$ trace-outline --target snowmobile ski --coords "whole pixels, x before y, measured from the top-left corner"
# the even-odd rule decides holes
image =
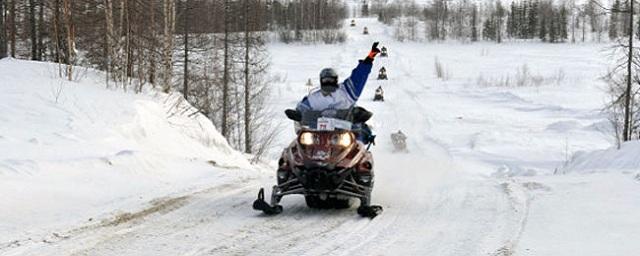
[[[371,205],[369,206],[360,206],[357,210],[357,212],[360,216],[365,217],[372,219],[379,215],[383,210],[382,206],[376,205]]]
[[[258,198],[254,201],[253,205],[253,209],[261,211],[268,215],[273,215],[281,213],[283,209],[282,206],[278,205],[273,205],[273,206],[267,203],[264,199],[264,188],[260,188],[258,195]]]

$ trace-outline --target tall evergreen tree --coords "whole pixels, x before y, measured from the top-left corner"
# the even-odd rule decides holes
[[[515,2],[511,2],[510,9],[510,11],[507,18],[507,34],[508,36],[513,38],[517,37],[516,32],[519,26],[518,25],[517,18],[516,16],[518,13],[516,9]]]
[[[558,15],[556,11],[552,9],[551,17],[548,18],[549,23],[548,24],[548,28],[549,42],[554,43],[558,41]]]
[[[619,0],[615,0],[612,6],[612,12],[610,15],[609,28],[608,32],[609,38],[610,40],[614,40],[618,38],[619,17],[618,13],[620,9],[620,4]]]
[[[502,41],[502,31],[503,19],[505,15],[505,10],[503,6],[502,5],[501,1],[497,1],[496,4],[496,41],[499,43],[503,42]]]
[[[547,18],[544,16],[543,16],[540,23],[540,30],[538,34],[538,35],[541,40],[541,41],[546,42],[547,40]]]
[[[568,13],[566,6],[564,4],[560,6],[559,20],[558,24],[559,28],[559,36],[560,40],[564,42],[564,41],[568,39],[568,33],[567,29],[568,25],[568,17],[567,13]]]
[[[539,12],[538,5],[539,4],[538,0],[532,0],[530,3],[528,10],[528,23],[527,27],[528,29],[527,34],[527,38],[534,38],[536,35],[536,31],[538,28],[538,10]],[[541,36],[542,39],[545,36]]]
[[[619,21],[621,29],[619,32],[621,37],[622,36],[627,36],[629,35],[630,27],[630,23],[631,25],[634,23],[629,21],[630,17],[629,12],[630,8],[629,7],[629,1],[625,1],[624,3],[624,7],[620,7],[622,8],[618,22]]]
[[[476,3],[475,5],[474,3],[472,8],[471,26],[471,41],[474,41],[472,42],[478,41],[477,24],[478,26],[478,11]]]

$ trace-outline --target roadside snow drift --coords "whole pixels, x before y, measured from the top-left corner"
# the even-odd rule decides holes
[[[230,168],[251,168],[243,156],[232,149],[206,118],[200,115],[186,117],[193,112],[179,95],[168,95],[151,90],[141,94],[125,93],[120,89],[106,90],[101,73],[88,70],[80,82],[70,82],[57,77],[57,65],[7,59],[0,61],[0,210],[0,248],[29,239],[38,240],[52,230],[77,224],[108,215],[114,209],[136,208],[157,197],[184,192],[209,183],[224,181],[225,172],[231,172]]]
[[[608,171],[625,171],[638,172],[640,175],[640,141],[632,141],[621,144],[620,149],[614,147],[609,149],[589,152],[580,151],[573,156],[572,160],[563,171],[568,172],[585,172]]]

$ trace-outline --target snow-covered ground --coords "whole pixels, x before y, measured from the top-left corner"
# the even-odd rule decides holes
[[[372,220],[357,217],[355,209],[318,211],[306,208],[302,197],[284,197],[282,215],[266,217],[250,209],[259,186],[269,187],[275,180],[271,171],[249,165],[238,152],[231,151],[208,121],[176,115],[173,106],[179,96],[148,92],[138,96],[104,89],[99,74],[91,74],[81,83],[70,83],[54,78],[55,66],[11,60],[0,62],[0,204],[0,229],[0,254],[5,255],[468,255],[638,255],[640,247],[640,169],[640,148],[637,143],[626,143],[621,151],[609,148],[614,144],[605,115],[599,111],[606,97],[598,78],[609,64],[601,50],[605,45],[516,43],[438,44],[394,42],[391,29],[371,19],[357,19],[357,28],[345,28],[350,38],[343,45],[299,45],[271,44],[272,73],[280,78],[273,86],[269,108],[279,111],[274,118],[286,128],[269,157],[276,159],[281,149],[294,137],[292,124],[280,112],[295,105],[307,91],[307,79],[317,83],[317,73],[324,67],[335,67],[344,79],[376,40],[389,49],[389,58],[378,58],[359,104],[375,113],[371,123],[378,138],[372,150],[375,158],[376,184],[372,201],[385,207],[383,214]],[[408,137],[409,153],[392,153],[389,134],[401,129]],[[385,89],[385,103],[372,102],[373,92],[379,85]],[[390,80],[376,81],[376,69],[386,66]],[[448,78],[439,80],[435,74],[436,57]],[[362,26],[369,27],[371,35],[360,35]]]

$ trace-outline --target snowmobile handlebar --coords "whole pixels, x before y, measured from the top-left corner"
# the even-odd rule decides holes
[[[356,106],[348,111],[350,116],[350,120],[355,123],[364,123],[368,121],[372,117],[373,113],[360,106]],[[289,119],[293,121],[300,122],[303,120],[303,113],[297,110],[290,109],[285,110],[285,114]]]

